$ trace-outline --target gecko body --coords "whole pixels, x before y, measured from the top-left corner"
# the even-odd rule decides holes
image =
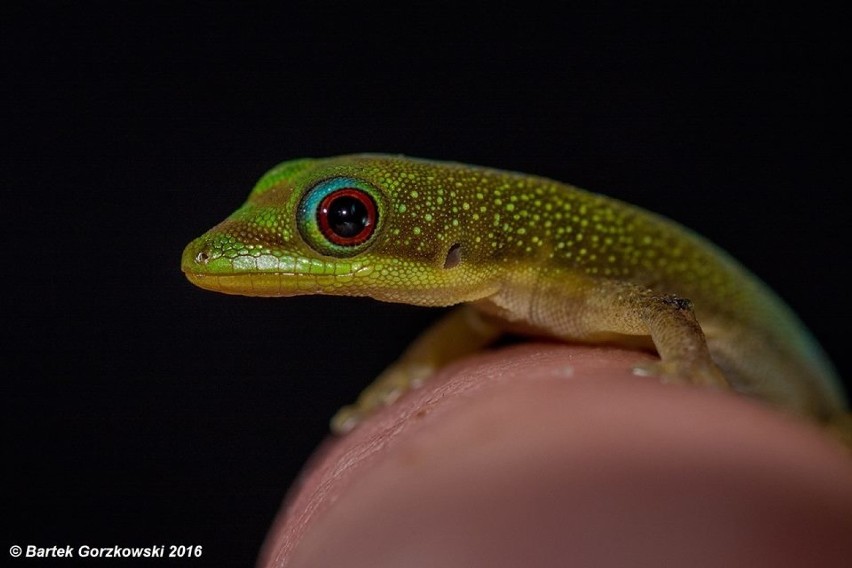
[[[386,404],[448,363],[480,348],[507,331],[554,337],[568,341],[654,348],[660,362],[637,366],[637,373],[719,389],[732,389],[818,421],[846,420],[848,415],[838,379],[823,352],[796,316],[769,288],[718,247],[675,222],[626,203],[545,178],[475,166],[386,155],[364,154],[284,162],[260,178],[243,207],[186,247],[181,265],[189,280],[203,288],[227,293],[260,296],[291,296],[309,294],[369,296],[379,300],[429,306],[461,305],[428,330],[362,394],[357,403],[341,410],[331,423],[334,431],[345,432],[376,407]]]

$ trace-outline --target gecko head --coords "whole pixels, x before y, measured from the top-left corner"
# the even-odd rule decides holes
[[[258,296],[288,296],[310,294],[369,296],[382,300],[429,305],[443,305],[477,299],[492,293],[496,286],[491,272],[482,261],[489,254],[489,239],[471,225],[470,210],[477,191],[469,179],[473,170],[467,166],[385,155],[356,155],[322,159],[304,159],[284,162],[260,178],[246,201],[236,212],[185,247],[181,266],[189,281],[203,288],[227,293]],[[487,178],[487,171],[482,168],[480,177]]]

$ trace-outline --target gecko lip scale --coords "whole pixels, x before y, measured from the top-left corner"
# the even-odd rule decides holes
[[[221,274],[212,274],[184,271],[188,280],[195,285],[203,289],[234,295],[243,295],[277,297],[316,294],[321,291],[320,278],[336,278],[331,276],[290,273]]]

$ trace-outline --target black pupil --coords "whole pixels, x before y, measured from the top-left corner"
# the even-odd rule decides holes
[[[369,224],[368,211],[363,202],[354,197],[348,196],[342,196],[333,200],[328,209],[328,220],[329,226],[336,235],[346,238],[354,237],[361,233]]]

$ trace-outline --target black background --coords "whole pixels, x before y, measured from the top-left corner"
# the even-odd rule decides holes
[[[492,3],[478,12],[462,13],[453,6],[342,6],[283,3],[274,11],[215,3],[192,3],[154,9],[146,4],[24,4],[3,7],[2,241],[2,363],[8,546],[202,544],[205,556],[191,565],[250,565],[286,490],[326,431],[334,409],[351,400],[438,312],[346,298],[256,299],[213,294],[192,287],[178,270],[182,246],[239,206],[258,176],[283,159],[363,151],[386,152],[460,161],[544,175],[624,199],[675,218],[722,245],[773,286],[801,315],[848,378],[841,341],[849,316],[848,250],[841,241],[849,211],[839,123],[849,110],[840,104],[842,35],[834,13],[782,10],[684,13],[646,8],[609,13],[568,7],[556,12]]]

